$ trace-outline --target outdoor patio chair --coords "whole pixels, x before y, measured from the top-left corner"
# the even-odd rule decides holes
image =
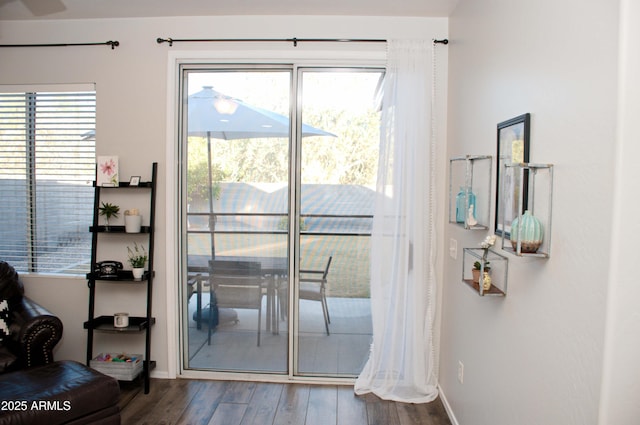
[[[299,298],[307,300],[319,301],[322,306],[326,330],[326,334],[330,335],[329,327],[330,319],[326,298],[326,289],[327,277],[332,260],[332,256],[329,256],[326,266],[324,270],[300,270],[300,281]],[[321,277],[309,277],[312,276],[319,276]]]
[[[188,303],[195,292],[197,298],[196,313],[196,323],[197,329],[201,329],[201,323],[202,309],[201,305],[202,293],[202,287],[203,277],[201,273],[194,274],[188,273],[187,280],[187,301]]]
[[[260,346],[261,319],[262,313],[263,280],[260,262],[221,260],[213,260],[209,262],[210,268],[210,288],[211,300],[215,300],[216,306],[211,305],[209,316],[208,344],[211,345],[211,335],[213,324],[213,307],[221,308],[254,309],[258,310],[257,345]]]
[[[201,329],[203,308],[202,305],[202,296],[209,288],[209,268],[206,266],[197,266],[189,265],[187,271],[187,304],[191,299],[191,297],[196,293],[196,312],[193,319],[196,321],[197,329]]]

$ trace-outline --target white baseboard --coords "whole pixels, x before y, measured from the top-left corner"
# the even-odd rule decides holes
[[[170,379],[167,371],[157,371],[155,370],[151,372],[150,376],[151,378],[166,379]]]
[[[453,425],[459,425],[459,423],[456,418],[450,405],[441,387],[438,384],[438,387],[440,398],[452,424]]]

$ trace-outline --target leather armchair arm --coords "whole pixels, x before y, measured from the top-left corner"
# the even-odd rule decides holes
[[[14,322],[12,325],[16,332],[11,332],[14,339],[14,347],[19,350],[18,357],[25,368],[29,367],[47,364],[54,361],[53,354],[53,349],[62,337],[63,328],[62,321],[46,309],[27,297],[23,297],[14,312]]]

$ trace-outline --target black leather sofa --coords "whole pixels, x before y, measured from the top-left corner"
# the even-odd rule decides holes
[[[13,267],[6,262],[0,260],[0,303],[6,302],[5,307],[9,309],[2,315],[4,324],[0,323],[0,326],[7,326],[9,331],[8,335],[0,329],[0,374],[35,366],[47,364],[53,362],[53,349],[62,337],[63,327],[61,320],[42,307],[24,295],[24,288],[18,274]]]
[[[18,274],[13,267],[4,261],[0,261],[0,425],[11,424],[41,424],[45,425],[68,424],[78,425],[83,424],[120,425],[119,398],[119,386],[117,380],[74,361],[54,361],[53,350],[62,337],[63,326],[61,321],[43,307],[24,296],[24,288]]]

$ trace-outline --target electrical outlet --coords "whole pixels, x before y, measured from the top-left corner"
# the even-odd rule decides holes
[[[461,360],[458,363],[458,369],[457,373],[458,377],[458,381],[462,384],[464,379],[464,365]]]
[[[457,240],[452,238],[450,238],[449,251],[450,256],[454,259],[457,259]]]

